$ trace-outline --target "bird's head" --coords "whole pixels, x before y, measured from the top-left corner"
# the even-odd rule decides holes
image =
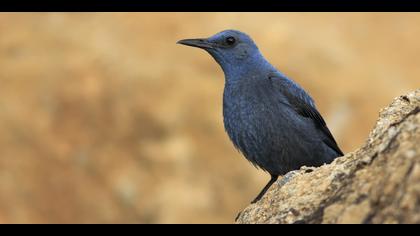
[[[235,30],[226,30],[212,36],[208,38],[186,39],[178,41],[177,43],[189,46],[196,47],[206,50],[219,63],[223,70],[227,73],[232,70],[237,70],[242,65],[251,64],[254,59],[260,56],[259,50],[253,40],[246,34],[242,32]]]

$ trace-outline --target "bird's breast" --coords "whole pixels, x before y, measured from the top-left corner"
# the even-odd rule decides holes
[[[259,85],[250,85],[242,86],[241,85],[234,87],[226,86],[224,91],[223,102],[223,114],[225,130],[236,147],[240,149],[245,155],[255,149],[254,147],[260,146],[259,144],[269,137],[278,126],[277,122],[278,122],[279,109],[276,101],[272,99],[270,94],[271,92],[269,88]]]

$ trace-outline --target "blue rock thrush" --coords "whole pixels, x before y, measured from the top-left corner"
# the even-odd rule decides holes
[[[315,167],[331,162],[337,157],[343,154],[326,125],[325,121],[317,110],[313,99],[296,83],[281,73],[265,59],[252,39],[246,34],[236,30],[225,30],[209,38],[181,40],[177,43],[205,49],[217,62],[221,67],[225,75],[225,84],[223,96],[223,115],[225,130],[233,143],[252,164],[266,171],[271,175],[271,179],[258,195],[251,203],[257,202],[277,179],[279,175],[283,175],[290,171],[299,169],[302,165]]]

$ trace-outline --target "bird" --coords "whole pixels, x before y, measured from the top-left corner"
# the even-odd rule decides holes
[[[233,144],[254,166],[268,172],[271,177],[269,181],[251,203],[258,202],[277,179],[291,171],[300,169],[302,166],[315,167],[330,163],[336,158],[344,155],[317,108],[313,99],[298,83],[286,76],[265,59],[253,39],[245,33],[237,30],[229,29],[220,32],[208,38],[179,39],[178,44],[200,48],[208,52],[220,66],[224,73],[225,81],[223,95],[223,121],[225,130]]]

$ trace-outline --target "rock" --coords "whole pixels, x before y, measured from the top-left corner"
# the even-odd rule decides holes
[[[301,167],[301,169],[288,174],[288,181],[278,180],[260,201],[249,206],[240,213],[236,223],[420,223],[420,89],[395,99],[391,105],[380,112],[380,116],[374,128],[363,147],[344,156],[336,159],[333,163],[316,168]]]

